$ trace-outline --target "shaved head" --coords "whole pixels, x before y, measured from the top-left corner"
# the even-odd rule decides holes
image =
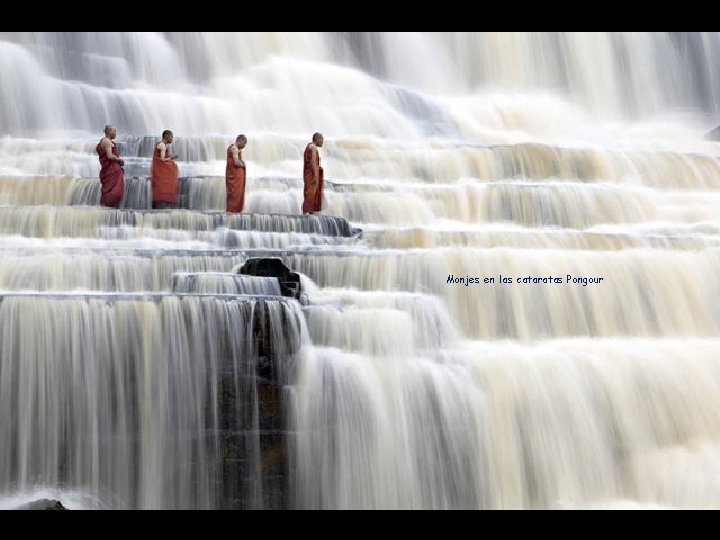
[[[111,140],[116,138],[117,134],[117,131],[114,125],[110,124],[109,124],[105,126],[104,131],[106,137]]]

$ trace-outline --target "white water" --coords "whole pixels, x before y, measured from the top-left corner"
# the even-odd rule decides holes
[[[293,360],[291,432],[286,506],[305,508],[438,508],[719,507],[720,406],[718,275],[720,268],[720,143],[704,141],[702,135],[720,123],[720,35],[647,33],[529,34],[408,33],[252,34],[104,33],[0,33],[0,281],[3,339],[0,366],[0,492],[11,502],[77,493],[78,507],[232,507],[211,483],[218,462],[207,455],[219,439],[204,437],[212,385],[203,386],[221,360],[214,348],[222,331],[237,340],[236,359],[249,358],[233,314],[246,305],[221,294],[276,292],[228,275],[255,253],[271,253],[302,274],[311,305],[288,304],[290,313],[302,313],[288,339],[312,339]],[[323,214],[343,217],[364,231],[361,238],[340,236],[331,224],[258,214],[299,214],[302,199],[301,154],[314,130],[326,135],[321,154],[327,180]],[[148,149],[164,128],[175,132],[187,211],[147,212]],[[98,209],[96,145],[106,122],[117,125],[129,183],[124,211]],[[226,146],[241,131],[249,136],[246,210],[258,217],[225,218],[223,172]],[[266,505],[268,488],[260,477],[257,441],[248,439],[251,468],[246,494],[250,508]],[[517,283],[517,277],[561,277],[562,283]],[[604,280],[590,285],[566,283],[566,275]],[[478,284],[447,284],[448,276],[481,278]],[[253,411],[254,396],[242,394],[241,406]]]

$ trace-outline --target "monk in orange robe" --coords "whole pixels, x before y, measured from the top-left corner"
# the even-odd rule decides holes
[[[304,152],[304,166],[303,170],[304,186],[304,200],[302,210],[304,214],[319,212],[321,209],[324,176],[322,167],[320,167],[320,159],[318,149],[323,146],[324,139],[321,133],[313,133],[312,142],[308,143]]]
[[[162,134],[162,141],[157,144],[154,152],[151,167],[152,207],[154,209],[172,208],[176,206],[178,189],[178,168],[175,161],[178,156],[169,154],[169,146],[173,141],[173,133],[166,129]]]
[[[237,136],[235,143],[229,146],[226,153],[226,192],[227,196],[226,207],[226,212],[234,212],[239,213],[243,211],[246,179],[246,165],[242,158],[242,151],[245,147],[247,143],[247,138],[243,133]]]
[[[117,132],[116,128],[111,125],[107,125],[104,130],[105,136],[101,140],[96,147],[101,167],[99,176],[101,184],[101,193],[100,204],[104,206],[118,208],[122,199],[124,191],[124,160],[120,158],[114,139],[116,138]]]

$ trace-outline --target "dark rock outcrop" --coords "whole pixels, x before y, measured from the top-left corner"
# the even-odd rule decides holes
[[[300,301],[301,293],[300,277],[298,273],[293,272],[284,265],[281,259],[277,258],[251,258],[240,268],[238,273],[242,274],[266,277],[275,277],[279,280],[281,295],[292,297]]]
[[[60,501],[56,500],[46,499],[40,499],[18,507],[17,510],[67,510]]]

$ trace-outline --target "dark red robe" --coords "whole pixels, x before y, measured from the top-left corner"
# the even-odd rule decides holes
[[[234,145],[230,145],[227,150],[226,175],[226,191],[227,195],[226,212],[236,212],[238,213],[243,211],[246,179],[246,169],[243,167],[236,167],[234,161],[232,150]],[[242,161],[242,151],[238,149],[238,159]]]
[[[118,161],[112,161],[108,159],[105,149],[101,147],[102,139],[96,147],[101,167],[99,176],[101,184],[101,193],[100,204],[104,206],[117,208],[120,204],[124,191],[124,170]],[[114,141],[111,141],[112,145],[112,154],[119,159],[119,154]]]
[[[178,184],[178,169],[177,164],[173,161],[162,161],[160,157],[161,150],[156,146],[153,156],[151,168],[152,203],[164,203],[174,205],[177,203]],[[166,149],[166,156],[170,155],[169,150]]]
[[[311,145],[307,144],[304,154],[304,168],[303,172],[304,184],[304,200],[302,208],[303,213],[310,212],[316,212],[321,210],[324,175],[323,170],[320,166],[320,161],[319,152],[316,152],[317,165],[319,172],[318,182],[314,182],[314,178],[312,162],[312,152]]]

